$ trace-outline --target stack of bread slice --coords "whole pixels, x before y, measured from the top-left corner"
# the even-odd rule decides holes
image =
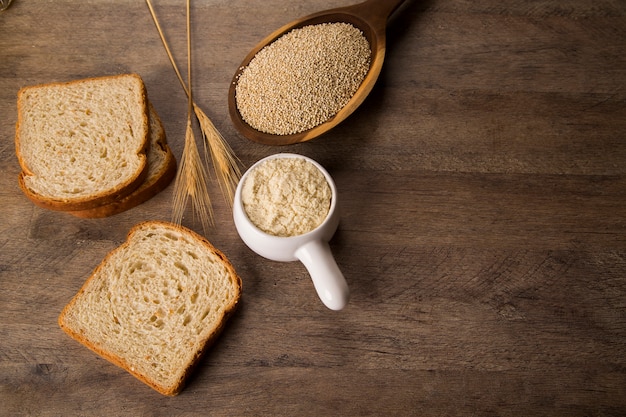
[[[145,85],[138,74],[122,74],[71,81],[64,83],[53,83],[24,87],[18,93],[18,119],[16,127],[16,154],[22,170],[18,179],[20,187],[26,196],[38,206],[53,210],[64,211],[80,217],[105,217],[125,211],[146,201],[168,186],[176,175],[176,161],[167,143],[164,128],[158,115],[148,100]]]

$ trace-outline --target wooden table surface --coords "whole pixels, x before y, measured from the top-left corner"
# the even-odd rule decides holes
[[[289,21],[320,10],[352,4],[336,0],[193,1],[194,96],[231,145],[245,168],[265,156],[279,152],[297,152],[319,161],[334,177],[340,197],[341,225],[330,245],[352,291],[350,305],[339,313],[326,309],[317,298],[302,264],[272,262],[255,255],[241,241],[214,179],[210,184],[217,223],[205,236],[228,256],[244,281],[243,299],[238,311],[179,397],[162,396],[66,336],[57,325],[58,314],[106,253],[120,244],[132,226],[147,219],[171,219],[172,186],[141,206],[110,218],[85,220],[35,207],[21,194],[16,179],[20,170],[15,154],[16,93],[21,86],[135,71],[142,76],[177,157],[181,157],[187,103],[143,1],[16,1],[0,17],[0,416],[468,416],[626,416],[626,2],[619,0],[476,0],[408,0],[389,21],[387,57],[380,79],[369,98],[349,119],[319,139],[297,145],[274,147],[253,143],[236,133],[227,112],[227,92],[232,75],[247,52],[263,37]],[[186,68],[184,1],[154,0],[155,9],[182,69]],[[183,224],[202,233],[189,214]]]

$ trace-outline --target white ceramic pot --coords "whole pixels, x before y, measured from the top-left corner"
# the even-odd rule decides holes
[[[305,156],[289,153],[279,153],[260,160],[247,170],[242,177],[237,187],[234,200],[233,215],[236,228],[241,238],[248,247],[261,256],[271,260],[283,262],[299,261],[303,263],[309,273],[319,297],[326,306],[333,310],[342,310],[349,300],[349,287],[332,254],[328,243],[334,234],[339,224],[339,213],[337,203],[337,191],[333,180],[326,170],[317,162]],[[269,234],[261,230],[252,223],[245,212],[241,196],[243,184],[247,175],[259,165],[265,161],[274,158],[301,158],[310,162],[324,174],[332,193],[330,209],[326,218],[317,228],[307,233],[289,237],[280,237]]]

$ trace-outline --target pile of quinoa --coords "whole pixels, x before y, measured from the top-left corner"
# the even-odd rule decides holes
[[[281,135],[295,134],[312,128],[328,120],[344,107],[357,90],[369,70],[371,55],[369,43],[361,31],[349,23],[322,23],[292,30],[258,52],[239,76],[235,90],[237,107],[244,121],[256,130],[267,133]]]

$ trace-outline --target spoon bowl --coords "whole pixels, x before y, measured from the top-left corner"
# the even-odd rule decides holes
[[[291,22],[275,31],[259,42],[245,58],[234,75],[229,91],[228,102],[230,115],[236,129],[244,136],[253,141],[268,145],[287,145],[307,141],[319,136],[331,129],[344,120],[359,107],[371,91],[378,78],[384,61],[386,46],[386,26],[389,17],[405,0],[368,0],[355,5],[337,8],[315,13]],[[293,29],[297,29],[305,26],[326,23],[339,23],[339,22],[351,24],[362,31],[370,45],[371,53],[370,68],[365,78],[356,92],[344,107],[327,121],[307,130],[298,133],[285,135],[270,134],[257,130],[246,123],[238,110],[236,96],[236,84],[240,75],[259,51]]]

